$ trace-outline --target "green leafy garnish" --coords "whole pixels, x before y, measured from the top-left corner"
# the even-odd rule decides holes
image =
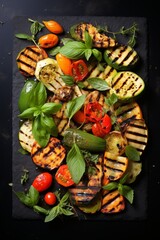
[[[130,145],[127,145],[125,149],[125,153],[128,159],[134,161],[140,161],[140,154],[137,149]]]

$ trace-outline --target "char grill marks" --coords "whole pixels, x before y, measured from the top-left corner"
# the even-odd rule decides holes
[[[116,41],[112,38],[107,36],[107,35],[99,33],[96,27],[95,27],[91,24],[85,23],[81,23],[83,24],[79,24],[76,29],[76,32],[80,37],[83,41],[85,41],[85,37],[84,32],[87,31],[91,37],[93,42],[93,45],[98,48],[104,48],[113,47],[117,45]]]

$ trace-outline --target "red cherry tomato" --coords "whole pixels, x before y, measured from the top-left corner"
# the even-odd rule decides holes
[[[98,102],[90,102],[92,103],[87,103],[84,107],[84,113],[86,120],[90,121],[91,122],[95,122],[100,121],[103,116],[103,106]]]
[[[67,164],[64,164],[60,166],[57,171],[55,175],[55,178],[57,182],[61,185],[65,187],[68,187],[74,184],[74,182],[71,176],[71,173],[70,172]]]
[[[76,123],[83,124],[81,123],[86,123],[87,121],[85,117],[84,112],[81,110],[79,110],[74,114],[73,119]]]
[[[76,81],[81,81],[87,76],[88,72],[88,68],[85,62],[85,60],[84,62],[81,58],[80,60],[75,61],[72,63],[71,70],[71,74],[75,80]]]
[[[105,135],[109,133],[112,127],[111,117],[110,119],[109,115],[105,114],[103,118],[98,122],[94,123],[92,127],[92,132],[95,136],[102,137],[102,138],[106,136]]]
[[[54,205],[56,202],[57,198],[55,194],[56,193],[51,192],[47,192],[44,197],[44,201],[49,205]]]
[[[35,189],[37,189],[37,191],[41,192],[46,190],[51,186],[53,179],[52,174],[51,174],[47,172],[44,172],[40,174],[34,179],[32,184]]]

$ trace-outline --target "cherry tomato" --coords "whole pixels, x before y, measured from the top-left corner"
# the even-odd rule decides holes
[[[57,171],[55,175],[55,178],[57,182],[61,185],[65,187],[68,187],[74,184],[74,182],[71,176],[71,173],[70,172],[67,164],[64,164],[60,166]]]
[[[83,124],[81,123],[86,123],[87,121],[85,117],[84,112],[81,110],[79,110],[74,114],[73,119],[76,123]]]
[[[92,132],[95,136],[102,137],[102,138],[106,136],[105,135],[109,133],[112,127],[112,124],[111,119],[106,113],[103,118],[98,122],[94,123],[92,127]]]
[[[56,56],[56,59],[59,66],[63,72],[64,74],[69,75],[70,75],[71,72],[72,62],[70,59],[64,56],[60,53],[59,52]]]
[[[56,46],[58,44],[59,40],[58,36],[55,34],[49,33],[51,34],[47,34],[40,37],[38,41],[38,45],[43,48],[50,48]]]
[[[58,34],[62,33],[64,31],[62,26],[56,21],[52,20],[47,20],[49,21],[42,21],[45,26],[49,31],[53,33]]]
[[[95,122],[100,121],[103,116],[103,106],[98,102],[90,102],[92,103],[87,103],[84,107],[84,114],[86,119],[91,122]]]
[[[88,68],[85,62],[85,60],[84,62],[81,58],[80,60],[74,61],[72,64],[71,71],[71,75],[74,77],[75,81],[81,81],[87,76],[88,72]]]
[[[41,192],[46,190],[51,186],[53,179],[52,174],[51,174],[47,172],[44,172],[40,174],[34,179],[32,184],[35,189],[37,189],[37,191]]]
[[[56,195],[54,194],[56,193],[51,192],[47,192],[44,197],[44,201],[49,205],[54,205],[56,203],[57,199]]]

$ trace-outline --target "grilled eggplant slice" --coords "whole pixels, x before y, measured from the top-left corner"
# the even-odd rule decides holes
[[[139,55],[138,54],[132,47],[124,45],[118,45],[117,47],[113,48],[106,49],[104,53],[104,58],[107,63],[112,67],[118,70],[119,71],[132,69],[137,63],[139,59]]]
[[[93,214],[97,212],[101,209],[101,201],[102,203],[101,197],[102,199],[101,193],[98,193],[96,197],[94,198],[92,202],[85,206],[79,206],[78,208],[85,213],[89,214]]]
[[[128,166],[128,158],[123,156],[119,156],[115,154],[105,151],[104,156],[104,173],[105,177],[111,181],[114,181],[120,179],[124,174],[125,173]]]
[[[64,86],[65,86],[65,84],[61,77],[63,74],[59,66],[58,65],[56,60],[51,58],[48,58],[38,61],[36,66],[35,73],[36,78],[43,83],[46,87],[46,88],[52,92],[56,92],[54,91],[56,90]]]
[[[142,93],[145,87],[145,85],[144,81],[140,76],[133,72],[129,71],[119,71],[112,80],[111,84],[111,88],[110,92],[111,94],[114,93],[117,95],[118,99],[123,101],[135,99],[140,93]]]
[[[125,200],[123,196],[121,195],[120,194],[118,190],[114,190],[110,191],[106,190],[103,190],[102,193],[102,201],[101,212],[104,213],[110,214],[115,213],[117,213],[123,211],[125,208]]]
[[[125,152],[125,148],[127,144],[127,140],[125,136],[123,136],[123,134],[119,131],[111,131],[108,135],[107,133],[105,140],[106,138],[106,151],[117,155],[121,155]]]
[[[148,140],[148,130],[144,119],[136,119],[132,121],[131,121],[127,127],[124,133],[125,137],[127,138],[128,144],[136,148],[140,154],[141,155],[144,151],[146,147]]]
[[[30,77],[35,75],[35,71],[38,60],[39,61],[43,59],[48,58],[48,55],[44,49],[36,46],[34,44],[23,49],[18,55],[16,59],[18,68],[22,75],[24,75],[26,77]]]
[[[35,141],[32,147],[31,153],[31,157],[34,163],[39,167],[44,168],[42,169],[52,170],[59,167],[66,155],[66,150],[62,144],[60,140],[54,137],[51,137],[46,147],[43,148]]]
[[[92,40],[94,48],[95,47],[100,48],[104,48],[113,47],[117,45],[117,44],[116,40],[110,37],[105,34],[100,33],[96,27],[89,23],[80,23],[73,25],[70,29],[70,33],[72,37],[73,38],[77,40],[84,41],[85,41],[85,32],[86,30],[89,34]]]
[[[32,133],[32,121],[28,120],[24,122],[23,123],[20,128],[19,131],[18,138],[19,136],[19,142],[22,148],[30,153],[34,142],[35,140]]]
[[[88,174],[88,176],[84,175],[84,176],[81,182],[74,186],[70,188],[69,189],[70,194],[70,198],[73,204],[77,206],[91,206],[92,204],[94,205],[97,200],[97,198],[100,193],[102,183],[103,171],[103,157],[100,153],[97,163],[94,164],[95,170],[93,174]]]

